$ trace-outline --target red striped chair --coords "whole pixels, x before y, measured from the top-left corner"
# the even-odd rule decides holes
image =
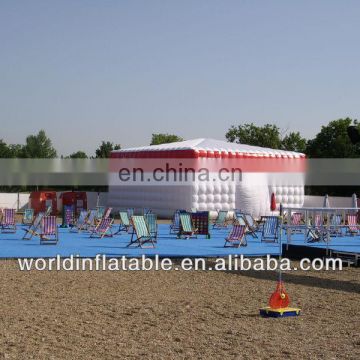
[[[359,233],[359,226],[357,222],[357,215],[355,214],[347,214],[346,219],[347,224],[346,227],[346,234],[353,235],[355,235]]]
[[[40,244],[43,245],[56,245],[58,242],[58,229],[56,221],[56,216],[44,216],[42,219],[41,223],[40,232]]]
[[[291,229],[291,233],[301,233],[304,231],[304,227],[302,225],[302,213],[296,212],[294,212],[291,216],[291,224],[292,228]]]
[[[224,247],[234,247],[247,246],[246,236],[245,235],[246,229],[246,225],[241,225],[235,224],[227,237],[225,238],[225,242]]]
[[[15,209],[10,209],[4,208],[3,211],[1,220],[0,224],[1,228],[1,232],[6,233],[15,233],[16,231],[15,213]]]
[[[90,235],[90,237],[98,237],[102,238],[106,236],[108,237],[112,237],[113,236],[112,229],[113,219],[108,217],[108,218],[103,217],[100,222],[92,231]]]
[[[104,214],[103,218],[105,218],[105,219],[110,217],[112,210],[112,208],[110,207],[106,209]]]

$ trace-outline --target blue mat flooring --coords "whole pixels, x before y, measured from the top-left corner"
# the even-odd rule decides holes
[[[15,234],[7,233],[0,233],[0,258],[48,257],[78,255],[82,257],[94,257],[98,254],[103,254],[109,257],[138,257],[142,255],[166,257],[178,258],[187,257],[222,257],[235,254],[253,257],[269,255],[279,255],[279,243],[265,243],[260,241],[260,233],[258,240],[247,235],[248,246],[237,248],[224,248],[224,240],[230,229],[212,230],[210,240],[201,235],[196,239],[177,239],[175,235],[169,235],[169,225],[160,223],[158,241],[155,249],[126,248],[130,238],[129,234],[122,233],[110,238],[90,238],[88,232],[72,233],[67,229],[59,228],[59,241],[57,245],[40,245],[39,238],[35,237],[31,240],[21,240],[24,233],[20,224]],[[353,253],[360,253],[360,237],[356,236],[332,238],[328,249]],[[300,234],[294,234],[291,240],[291,245],[305,245],[310,247],[327,248],[325,243],[308,244],[304,242],[304,236]],[[287,237],[283,236],[283,244]],[[113,229],[117,231],[117,225]]]
[[[151,256],[159,255],[159,257],[222,257],[231,254],[243,254],[247,256],[263,256],[267,254],[275,255],[279,255],[279,245],[272,243],[261,243],[260,239],[254,239],[250,236],[247,236],[249,246],[237,248],[224,248],[224,240],[230,229],[213,230],[211,233],[211,239],[206,239],[204,235],[197,238],[185,239],[177,239],[175,235],[169,235],[169,225],[160,223],[159,228],[158,241],[155,249],[127,248],[131,235],[123,233],[116,235],[112,238],[106,237],[102,239],[89,237],[89,233],[84,232],[78,233],[70,233],[69,229],[59,228],[59,241],[57,245],[40,245],[39,238],[34,237],[32,240],[21,240],[24,233],[20,224],[15,234],[7,233],[0,234],[0,258],[48,257],[78,255],[82,257],[94,257],[98,254],[104,254],[109,257],[120,257],[124,255],[128,257],[138,257],[142,255]],[[116,231],[118,226],[114,225],[113,230]]]

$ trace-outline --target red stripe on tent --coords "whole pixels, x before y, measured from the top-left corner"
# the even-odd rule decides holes
[[[203,150],[188,149],[184,150],[176,150],[138,151],[127,151],[111,152],[111,158],[291,158],[305,158],[305,155],[301,154],[295,155],[290,154],[272,153],[274,154],[266,153],[253,153],[233,152],[210,150]]]

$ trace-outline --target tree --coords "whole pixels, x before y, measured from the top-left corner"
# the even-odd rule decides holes
[[[108,142],[103,141],[102,142],[98,149],[96,149],[96,158],[110,158],[111,151],[121,149],[121,146],[118,144],[114,145],[112,142],[106,141]]]
[[[306,151],[307,140],[301,136],[299,132],[291,132],[288,134],[282,139],[281,144],[281,149],[289,151],[304,152]]]
[[[29,135],[26,139],[26,144],[23,146],[19,155],[24,158],[56,158],[57,154],[56,150],[52,147],[52,143],[50,139],[46,135],[45,130],[40,130],[37,135]]]
[[[353,122],[351,118],[345,118],[332,121],[327,125],[322,127],[320,132],[311,140],[307,143],[306,153],[309,157],[316,158],[345,158],[360,157],[360,144],[352,144],[348,135],[347,129]],[[357,125],[357,120],[353,121]]]
[[[86,159],[88,158],[87,154],[83,151],[80,150],[80,151],[75,152],[71,154],[70,154],[68,158],[73,159]]]
[[[8,158],[9,156],[9,149],[6,143],[1,139],[0,140],[0,158]]]
[[[184,139],[176,135],[159,133],[157,134],[152,134],[152,139],[150,145],[157,145],[166,143],[179,142],[184,140]]]
[[[244,124],[237,126],[237,127],[233,125],[228,131],[225,136],[228,141],[256,146],[267,147],[277,149],[281,149],[281,140],[280,129],[275,125],[270,124],[266,124],[263,126],[257,126],[252,123],[248,124]]]

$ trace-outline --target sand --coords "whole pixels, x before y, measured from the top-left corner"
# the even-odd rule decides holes
[[[203,271],[137,272],[19,272],[16,261],[0,261],[1,280],[0,295],[0,358],[9,359],[111,359],[115,358],[176,359],[268,359],[274,357],[281,359],[360,359],[360,318],[359,314],[360,294],[359,268],[347,268],[341,272],[295,272],[284,275],[287,289],[295,305],[302,307],[302,316],[296,318],[266,319],[259,317],[258,308],[266,303],[269,296],[275,287],[276,274],[272,272],[207,272]]]

